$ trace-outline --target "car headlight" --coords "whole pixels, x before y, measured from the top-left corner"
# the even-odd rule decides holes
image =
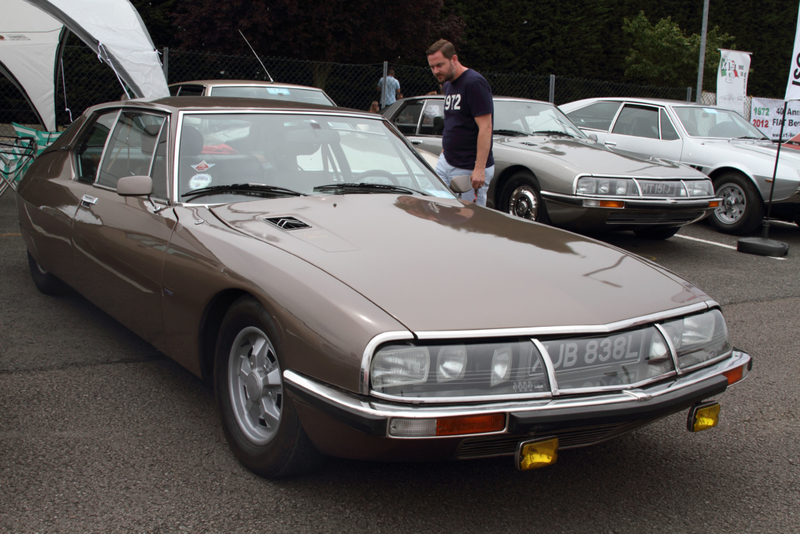
[[[599,195],[622,196],[638,196],[638,190],[635,183],[632,179],[583,177],[578,180],[576,193],[580,195]]]
[[[695,181],[690,181],[685,183],[689,192],[689,197],[705,197],[714,195],[714,190],[712,182],[709,180],[699,180]]]
[[[677,353],[679,368],[686,369],[713,360],[729,352],[732,347],[726,323],[722,314],[719,310],[712,310],[705,313],[686,317],[662,324],[663,328],[667,333]]]
[[[371,362],[371,386],[373,391],[393,396],[417,398],[426,397],[480,397],[488,395],[528,395],[538,393],[549,393],[550,388],[539,352],[530,339],[513,339],[497,342],[484,342],[451,344],[445,343],[432,343],[424,345],[388,345],[377,351]]]

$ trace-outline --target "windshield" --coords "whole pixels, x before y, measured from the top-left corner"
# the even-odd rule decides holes
[[[674,110],[684,128],[689,135],[695,137],[743,138],[768,139],[764,134],[736,112],[718,108],[690,106],[674,106]]]
[[[180,135],[177,192],[179,201],[213,202],[228,201],[235,195],[330,194],[330,189],[318,187],[334,184],[383,184],[394,188],[361,187],[370,193],[407,191],[454,199],[452,194],[414,151],[381,119],[317,114],[257,113],[209,113],[184,114]],[[211,189],[201,196],[192,192]]]
[[[512,101],[494,100],[494,124],[493,129],[502,133],[519,132],[530,135],[535,133],[554,134],[559,133],[579,138],[585,138],[584,134],[557,108],[551,104],[526,101]]]
[[[318,89],[305,88],[299,87],[285,87],[253,86],[243,85],[241,86],[216,86],[211,88],[210,92],[210,96],[215,96],[268,99],[279,100],[302,103],[308,103],[329,106],[334,106],[335,104],[326,93]]]

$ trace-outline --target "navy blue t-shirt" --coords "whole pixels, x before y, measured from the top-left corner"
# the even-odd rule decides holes
[[[475,165],[477,146],[477,140],[479,129],[473,117],[491,114],[493,123],[493,105],[492,94],[490,86],[483,76],[471,69],[467,69],[454,81],[444,83],[445,104],[443,140],[443,147],[445,158],[450,165],[465,169],[473,169]],[[492,166],[494,161],[490,143],[490,149],[486,167]]]

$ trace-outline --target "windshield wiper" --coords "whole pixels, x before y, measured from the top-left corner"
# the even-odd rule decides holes
[[[763,140],[767,140],[767,138],[765,137],[744,136],[739,136],[741,137],[737,137],[734,139],[744,139]]]
[[[315,191],[322,192],[353,193],[372,193],[376,192],[387,193],[417,193],[428,196],[428,193],[399,185],[381,184],[361,182],[345,182],[341,183],[334,183],[317,186],[312,189]]]
[[[553,130],[543,130],[541,131],[535,131],[530,135],[551,135],[571,137],[577,137],[574,135],[566,132]]]
[[[516,130],[504,129],[495,129],[492,133],[497,135],[518,136],[527,136],[530,134],[520,131]]]
[[[293,196],[305,196],[304,194],[293,190],[281,187],[263,184],[247,183],[242,184],[220,185],[202,188],[183,193],[182,196],[186,198],[218,193],[223,192],[229,192],[262,196],[266,194],[274,195]]]

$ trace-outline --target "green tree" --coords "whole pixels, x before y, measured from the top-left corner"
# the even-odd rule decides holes
[[[656,85],[694,87],[697,81],[697,71],[701,37],[697,33],[687,37],[669,17],[662,19],[654,26],[649,22],[643,11],[632,20],[624,19],[623,31],[633,37],[633,44],[625,60],[626,69],[625,73],[629,78],[648,82]],[[707,32],[703,86],[710,89],[716,86],[716,72],[720,59],[719,48],[731,48],[735,37],[720,32],[717,26]]]

